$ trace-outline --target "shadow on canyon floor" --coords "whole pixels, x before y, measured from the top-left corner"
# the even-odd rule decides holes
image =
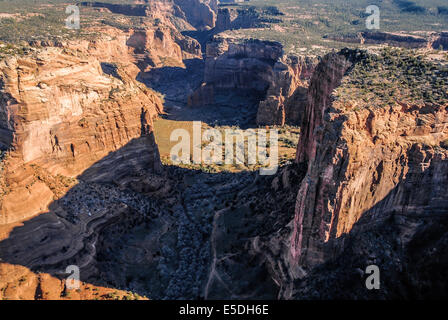
[[[165,103],[165,115],[162,116],[168,120],[183,121],[201,121],[211,126],[231,126],[236,125],[243,129],[252,128],[257,127],[255,121],[259,102],[264,98],[263,94],[241,90],[232,89],[216,91],[213,97],[214,103],[208,105],[191,107],[187,106],[188,97],[192,94],[200,87],[203,82],[204,74],[204,61],[200,59],[190,59],[184,61],[186,68],[178,67],[165,67],[155,68],[148,72],[138,74],[137,79],[148,87],[164,95]]]
[[[68,265],[78,265],[81,271],[81,280],[91,284],[132,291],[153,299],[266,299],[285,298],[288,285],[293,298],[308,299],[362,299],[422,297],[429,290],[435,290],[429,296],[446,296],[446,267],[448,260],[448,242],[446,206],[447,197],[442,187],[430,179],[435,175],[431,166],[424,176],[412,175],[405,179],[380,202],[365,213],[348,234],[329,243],[324,249],[332,252],[334,259],[309,271],[308,276],[301,280],[293,280],[288,270],[288,241],[294,216],[294,206],[299,185],[304,176],[304,170],[294,166],[281,168],[277,176],[263,177],[253,172],[211,174],[174,167],[165,167],[164,172],[158,173],[148,169],[154,167],[152,151],[148,147],[147,136],[135,140],[99,161],[79,176],[79,183],[62,198],[52,203],[49,212],[33,218],[11,232],[10,237],[0,243],[0,257],[4,263],[26,266],[35,272],[48,273],[61,279],[66,278],[65,269]],[[367,264],[377,264],[382,270],[382,291],[369,291],[365,289],[364,270]],[[424,181],[431,190],[416,204],[417,212],[401,213],[405,203],[419,192],[415,185],[416,179]]]
[[[65,196],[51,204],[48,212],[31,219],[13,230],[8,238],[0,243],[0,256],[2,263],[25,266],[37,273],[48,273],[60,279],[66,279],[65,268],[72,264],[79,267],[82,281],[96,285],[131,291],[156,299],[205,298],[203,289],[206,282],[212,257],[210,240],[213,229],[214,214],[231,207],[240,193],[256,184],[264,185],[254,172],[209,174],[175,167],[166,167],[159,173],[147,168],[154,168],[154,154],[149,137],[145,136],[132,141],[122,148],[110,154],[90,167],[78,177],[79,183],[67,192]]]
[[[199,42],[201,46],[202,50],[204,54],[206,49],[206,43],[216,34],[220,32],[214,29],[210,29],[212,30],[206,30],[200,31],[196,30],[188,31],[184,31],[183,30],[182,35],[187,36],[193,38]]]

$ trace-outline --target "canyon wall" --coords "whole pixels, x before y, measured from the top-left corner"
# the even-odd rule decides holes
[[[210,29],[215,27],[216,16],[218,4],[218,0],[145,0],[141,1],[137,1],[133,4],[114,4],[102,2],[81,2],[82,6],[106,9],[113,13],[131,16],[149,17],[154,19],[158,19],[164,21],[168,21],[174,17],[182,19],[195,28],[200,29]]]
[[[439,34],[434,36],[432,46],[435,49],[439,49],[448,50],[448,32],[443,32]]]
[[[205,60],[204,82],[203,86],[189,98],[189,105],[194,106],[206,105],[208,103],[214,101],[214,97],[209,95],[215,91],[220,90],[232,90],[236,89],[259,92],[263,94],[269,87],[273,76],[273,69],[275,62],[283,56],[283,49],[280,43],[274,42],[255,40],[244,40],[240,42],[232,38],[216,36],[207,44]]]
[[[305,270],[324,262],[334,256],[338,249],[329,250],[326,244],[346,234],[351,233],[354,226],[367,212],[374,217],[373,221],[381,221],[394,212],[406,216],[416,213],[437,217],[439,212],[446,212],[446,197],[439,187],[446,184],[446,161],[448,152],[444,143],[448,136],[448,107],[440,105],[419,105],[409,104],[405,101],[398,101],[386,107],[350,108],[332,99],[331,93],[341,82],[345,74],[363,53],[346,50],[341,54],[330,54],[324,58],[315,71],[309,90],[308,102],[302,126],[302,134],[297,151],[297,162],[307,167],[307,173],[300,186],[296,203],[293,234],[291,240],[291,259]]]
[[[197,91],[190,96],[188,102],[190,106],[203,106],[213,104],[217,92],[224,90],[230,91],[235,90],[244,91],[259,96],[263,100],[259,105],[257,119],[257,125],[282,125],[286,123],[296,124],[300,122],[300,112],[295,109],[304,108],[296,103],[288,103],[288,99],[295,93],[294,102],[299,101],[303,96],[316,63],[315,59],[284,55],[282,45],[277,42],[248,39],[243,40],[220,36],[216,36],[207,44],[204,77],[204,83]],[[300,86],[303,90],[298,90]]]
[[[127,35],[126,45],[133,50],[133,60],[136,61],[136,64],[143,73],[148,71],[155,67],[170,66],[176,66],[183,67],[183,60],[201,57],[201,48],[199,44],[196,40],[172,32],[170,28],[159,27],[154,29],[130,30],[128,37]]]
[[[303,278],[295,281],[292,290],[284,295],[296,299],[438,299],[446,296],[446,269],[448,238],[448,199],[445,191],[448,178],[448,150],[416,143],[403,156],[405,176],[383,199],[362,214],[361,218],[356,222],[350,232],[328,242],[325,246],[322,255],[327,259],[325,263],[314,268]],[[380,272],[380,290],[367,290],[365,284],[365,269],[371,265],[378,265]]]
[[[260,26],[260,18],[258,13],[254,10],[247,9],[229,8],[223,8],[218,9],[217,16],[216,22],[215,31],[220,32],[228,30],[254,28]]]
[[[185,14],[188,22],[198,29],[202,30],[207,29],[211,29],[215,27],[216,17],[217,12],[218,8],[218,0],[174,0],[174,3],[180,7]]]
[[[132,62],[133,56],[124,39],[112,44],[108,41],[76,42],[69,47],[47,47],[35,49],[28,55],[10,57],[0,62],[2,104],[1,129],[1,144],[10,151],[4,165],[4,192],[2,196],[0,223],[6,224],[25,219],[45,210],[47,205],[65,189],[62,177],[75,177],[110,152],[123,147],[132,140],[149,135],[152,119],[163,111],[163,104],[157,94],[134,80],[139,70]],[[152,138],[148,138],[148,150],[153,143]],[[42,176],[48,176],[52,183],[47,181]],[[143,143],[142,148],[147,148]]]

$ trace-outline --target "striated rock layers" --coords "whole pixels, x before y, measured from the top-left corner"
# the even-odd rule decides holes
[[[442,32],[434,37],[434,40],[432,45],[434,49],[439,49],[448,50],[448,32]]]
[[[237,298],[325,299],[375,299],[448,297],[446,264],[448,260],[448,197],[445,190],[448,182],[448,106],[435,104],[413,104],[398,100],[385,107],[378,107],[352,99],[350,103],[340,101],[331,94],[350,73],[354,64],[366,57],[359,51],[345,50],[340,53],[332,53],[323,58],[316,68],[310,84],[302,127],[302,135],[298,146],[296,163],[281,169],[277,176],[258,178],[259,189],[254,186],[240,195],[228,210],[217,213],[212,238],[214,249],[213,277],[209,281],[206,298],[215,299],[226,298],[228,293]],[[378,265],[381,275],[381,290],[366,289],[366,268],[370,265]],[[255,275],[261,286],[253,286],[247,275]]]
[[[345,50],[342,54],[331,54],[325,57],[316,70],[309,89],[309,99],[302,127],[302,134],[297,153],[297,162],[307,167],[308,171],[301,184],[296,203],[294,223],[290,252],[293,263],[306,270],[336,257],[345,250],[355,250],[358,254],[372,252],[373,258],[380,250],[384,260],[385,249],[381,251],[371,237],[387,223],[389,233],[379,232],[378,238],[385,237],[385,245],[398,245],[401,249],[388,249],[391,256],[406,255],[400,263],[376,259],[388,266],[396,264],[400,268],[409,268],[408,246],[413,242],[420,242],[424,236],[421,232],[426,224],[434,225],[446,220],[448,212],[448,197],[443,190],[448,181],[447,161],[448,155],[444,142],[448,136],[448,107],[435,104],[410,105],[405,101],[399,101],[387,107],[350,108],[338,101],[332,102],[331,94],[361,53]],[[364,247],[357,250],[352,243],[346,246],[343,236],[348,234],[350,239],[362,239]],[[409,281],[415,286],[422,274],[412,274],[417,278]],[[357,268],[366,269],[361,263]],[[367,262],[368,256],[361,259]]]
[[[133,50],[133,56],[136,64],[143,73],[148,71],[152,68],[166,66],[176,66],[183,67],[183,60],[202,57],[201,48],[198,42],[191,38],[182,36],[181,34],[174,33],[168,28],[160,27],[153,29],[131,30],[127,36],[126,45]]]
[[[104,8],[113,13],[122,14],[132,16],[150,17],[162,20],[171,20],[171,18],[176,17],[184,20],[197,29],[210,29],[215,27],[216,17],[218,2],[217,0],[144,0],[138,1],[138,0],[133,4],[114,4],[103,2],[82,2],[80,5],[98,8]]]
[[[301,123],[302,116],[307,102],[307,93],[308,83],[317,62],[314,58],[289,56],[284,58],[276,63],[273,70],[274,78],[266,94],[265,100],[261,101],[258,108],[257,118],[256,120],[258,125],[281,125],[290,124],[297,125]]]
[[[207,29],[211,29],[215,27],[216,18],[216,14],[218,9],[218,0],[174,0],[174,3],[181,8],[185,15],[188,22],[198,29],[202,30]]]
[[[188,102],[190,106],[201,106],[213,104],[217,93],[221,91],[245,91],[266,100],[260,103],[256,122],[261,125],[274,124],[299,123],[300,112],[293,110],[298,104],[286,103],[287,99],[293,95],[306,92],[307,81],[311,76],[315,61],[311,59],[284,55],[282,45],[277,42],[255,40],[251,39],[240,40],[216,36],[207,45],[204,78],[204,83],[195,93],[190,96]],[[296,89],[303,87],[301,91]]]
[[[34,50],[28,55],[7,58],[0,63],[1,93],[0,144],[11,151],[4,165],[4,184],[6,189],[2,195],[1,206],[0,224],[7,224],[22,220],[41,212],[59,195],[58,185],[68,186],[70,183],[57,183],[63,176],[74,177],[112,151],[119,149],[134,139],[150,135],[151,120],[163,109],[162,102],[156,94],[134,80],[139,69],[132,64],[121,64],[117,61],[129,56],[127,51],[125,55],[120,54],[120,47],[111,48],[97,43],[92,44],[89,51],[82,50],[82,42],[77,49],[48,47]],[[143,154],[145,149],[153,150],[154,139],[149,137],[141,146]],[[152,159],[152,163],[157,166],[157,159]]]
[[[215,31],[220,32],[228,30],[252,28],[259,27],[261,23],[261,19],[258,12],[252,8],[246,8],[242,9],[234,8],[224,8],[226,7],[218,9],[217,16]]]

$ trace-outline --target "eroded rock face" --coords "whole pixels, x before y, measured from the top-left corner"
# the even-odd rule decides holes
[[[439,49],[448,50],[448,32],[443,32],[433,38],[435,38],[435,39],[432,45],[433,48],[435,49]]]
[[[163,110],[162,102],[156,94],[134,80],[135,71],[131,71],[135,66],[125,65],[122,69],[118,63],[113,64],[96,58],[94,49],[88,57],[84,51],[50,47],[39,49],[26,56],[9,58],[1,62],[0,66],[2,82],[2,106],[3,114],[1,124],[2,131],[1,142],[3,146],[12,150],[5,166],[5,179],[11,190],[3,197],[0,222],[4,224],[22,220],[43,211],[56,195],[53,189],[40,179],[36,178],[35,170],[38,166],[53,175],[75,176],[109,153],[122,147],[130,141],[148,133],[142,128]]]
[[[255,95],[263,100],[258,107],[256,123],[260,125],[282,125],[286,123],[298,124],[300,119],[300,112],[295,109],[303,109],[296,104],[286,102],[295,92],[295,102],[300,101],[298,95],[305,92],[316,63],[314,59],[284,55],[282,45],[276,42],[253,40],[248,39],[244,40],[215,36],[213,40],[207,44],[205,68],[203,85],[190,96],[188,101],[190,106],[202,106],[212,104],[215,100],[215,95],[224,90],[230,91],[234,90],[245,91],[250,95]],[[300,86],[304,90],[297,90]]]
[[[447,136],[448,111],[446,106],[437,105],[421,106],[410,105],[399,101],[394,105],[384,108],[370,108],[349,112],[343,111],[345,107],[330,99],[331,93],[353,62],[343,55],[329,54],[316,69],[309,91],[309,100],[302,128],[302,134],[297,153],[297,162],[307,164],[308,172],[301,184],[297,199],[293,233],[291,240],[291,257],[299,265],[306,269],[321,263],[334,256],[334,251],[325,249],[328,242],[350,232],[357,232],[352,230],[355,224],[369,212],[380,222],[394,212],[407,216],[417,211],[430,217],[440,211],[446,212],[446,196],[441,193],[436,184],[446,180],[446,174],[442,171],[446,164],[446,150],[438,146]],[[400,191],[403,187],[415,190],[425,190],[424,194],[408,197],[408,190],[405,197]],[[422,176],[416,179],[413,173],[417,173]],[[424,179],[435,179],[428,183]]]
[[[208,298],[223,298],[227,289],[234,297],[261,297],[291,299],[374,299],[442,297],[447,295],[445,264],[448,258],[447,248],[448,198],[444,190],[448,180],[448,151],[446,147],[448,111],[447,106],[435,105],[410,105],[401,101],[386,107],[352,108],[332,98],[332,92],[349,73],[360,52],[350,51],[343,54],[328,54],[317,67],[309,88],[296,164],[283,168],[276,177],[262,183],[263,187],[250,189],[241,194],[230,210],[218,213],[215,224],[215,273],[208,290]],[[381,290],[366,290],[366,267],[373,264],[381,269]],[[256,274],[264,285],[255,288],[244,280],[247,274]],[[253,190],[258,196],[257,204],[251,203]],[[295,207],[292,213],[288,206]]]
[[[260,21],[259,14],[254,10],[247,9],[227,8],[220,8],[217,13],[217,17],[215,30],[219,32],[228,30],[248,28],[252,28],[256,27],[260,25]]]
[[[349,233],[328,242],[325,249],[325,256],[334,258],[312,270],[307,277],[296,281],[290,296],[295,299],[420,299],[447,297],[446,280],[447,272],[445,267],[448,257],[447,210],[448,201],[444,187],[448,178],[448,151],[418,144],[412,147],[404,157],[406,162],[406,177],[396,185],[386,197],[364,213]],[[381,276],[380,290],[365,290],[365,268],[370,265],[376,265],[380,268]]]
[[[207,44],[204,77],[204,84],[200,89],[189,98],[190,105],[202,106],[214,101],[214,98],[207,95],[220,90],[239,90],[252,91],[263,95],[269,87],[273,77],[273,68],[275,64],[283,55],[283,49],[280,43],[274,42],[254,40],[246,40],[240,43],[232,39],[220,37],[215,37],[212,41]]]
[[[162,20],[170,20],[171,17],[176,17],[184,20],[197,29],[212,29],[215,25],[217,8],[218,4],[218,0],[144,0],[140,1],[138,0],[133,4],[114,4],[103,2],[82,2],[80,5],[98,8],[104,8],[110,11],[110,12],[132,16],[150,17]]]
[[[301,117],[305,109],[307,94],[308,83],[311,76],[317,63],[315,59],[293,56],[289,56],[276,63],[274,67],[274,78],[267,92],[265,100],[260,102],[257,115],[257,124],[262,125],[279,125],[292,124],[297,125],[301,123]]]
[[[142,72],[147,71],[154,67],[161,66],[169,60],[168,63],[172,65],[182,65],[183,56],[183,52],[181,48],[172,37],[170,31],[157,28],[158,29],[137,30],[132,32],[126,43],[127,46],[134,49],[134,53],[138,59],[137,65]],[[187,45],[184,46],[191,49]],[[194,53],[194,51],[190,50],[190,51]]]
[[[215,27],[217,7],[218,7],[218,0],[174,0],[174,3],[180,7],[185,14],[187,20],[194,26],[199,29],[210,29]]]

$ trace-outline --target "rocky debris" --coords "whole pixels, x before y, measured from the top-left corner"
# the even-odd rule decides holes
[[[217,9],[218,7],[218,0],[173,0],[176,5],[178,5],[185,14],[187,21],[191,24],[196,28],[200,30],[204,30],[211,29],[215,27]]]

